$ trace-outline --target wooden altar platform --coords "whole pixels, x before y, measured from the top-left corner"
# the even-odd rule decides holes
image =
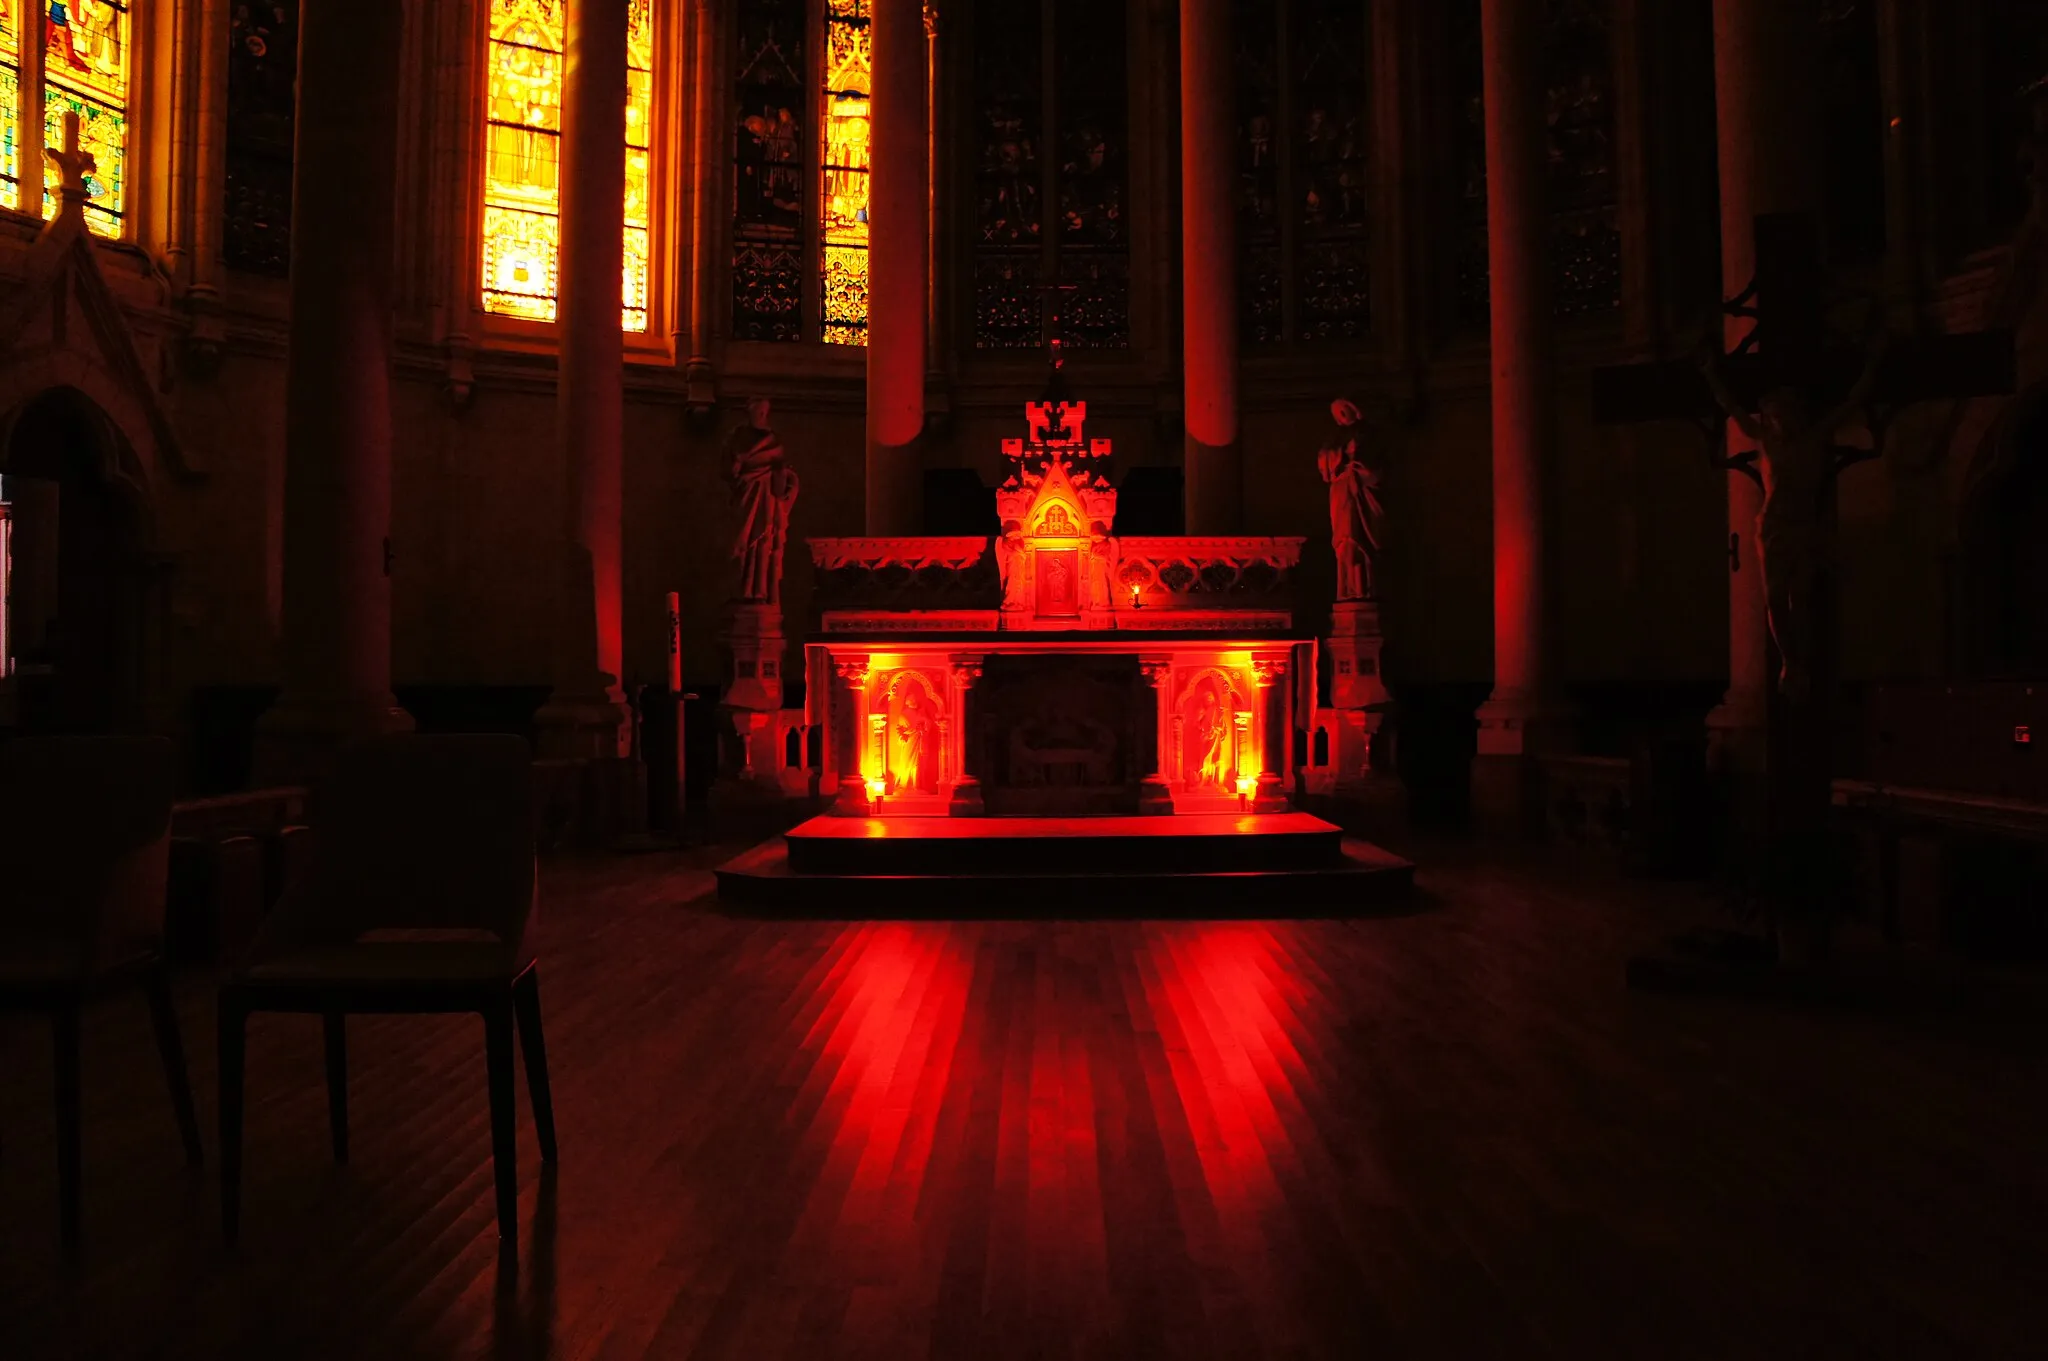
[[[1403,901],[1412,886],[1413,864],[1307,813],[1187,814],[1169,817],[816,817],[726,863],[716,871],[720,898],[729,903],[830,917],[1212,915],[1239,917],[1340,915],[1384,910]]]

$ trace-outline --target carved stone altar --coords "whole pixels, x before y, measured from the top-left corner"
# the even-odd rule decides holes
[[[1114,532],[1117,494],[1107,475],[1112,442],[1086,434],[1087,404],[1055,393],[1025,406],[1026,433],[1002,444],[1012,470],[996,494],[1001,533],[994,538],[812,538],[821,630],[807,646],[809,720],[829,733],[824,787],[839,791],[833,810],[848,815],[1121,815],[1285,810],[1294,782],[1295,731],[1313,721],[1296,701],[1295,677],[1312,673],[1315,643],[1295,632],[1291,587],[1303,540],[1271,537],[1120,537]]]

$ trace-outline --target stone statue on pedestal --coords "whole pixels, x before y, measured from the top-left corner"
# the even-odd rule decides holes
[[[1338,428],[1333,438],[1318,452],[1318,470],[1329,487],[1332,543],[1336,564],[1337,601],[1369,600],[1373,594],[1373,565],[1379,547],[1375,531],[1382,509],[1374,493],[1379,477],[1359,458],[1357,430],[1362,418],[1358,406],[1349,400],[1339,399],[1330,408]]]
[[[790,513],[799,491],[799,478],[787,464],[783,443],[770,426],[770,405],[766,398],[756,397],[748,401],[748,424],[737,429],[728,442],[732,455],[728,474],[741,507],[741,524],[731,555],[741,564],[738,600],[750,603],[778,604]]]

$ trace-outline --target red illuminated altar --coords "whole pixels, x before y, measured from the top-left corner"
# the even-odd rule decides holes
[[[996,538],[812,538],[821,630],[807,646],[808,720],[828,733],[823,787],[837,792],[832,811],[847,816],[1097,816],[1285,811],[1294,782],[1294,732],[1312,722],[1315,643],[1296,632],[1291,587],[1303,540],[1283,537],[1121,537],[1114,534],[1117,494],[1108,477],[1111,441],[1087,434],[1087,404],[1056,393],[1025,406],[1025,434],[1003,442],[1010,471],[996,496],[1001,532]]]

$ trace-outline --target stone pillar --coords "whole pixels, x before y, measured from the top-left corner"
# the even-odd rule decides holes
[[[723,111],[728,92],[719,75],[719,29],[715,0],[695,0],[689,5],[693,104],[688,135],[691,149],[690,272],[688,299],[688,355],[685,365],[686,408],[694,425],[708,426],[716,422],[717,382],[713,357],[714,318],[719,304],[717,250],[724,237],[719,213],[726,207],[721,188],[730,157]]]
[[[1173,665],[1170,658],[1143,658],[1140,662],[1141,672],[1151,692],[1154,710],[1147,749],[1140,754],[1146,768],[1141,780],[1139,812],[1145,815],[1167,815],[1174,811],[1169,774],[1173,748],[1171,730],[1171,700],[1173,685]]]
[[[1288,705],[1290,667],[1286,657],[1255,659],[1254,672],[1259,698],[1258,725],[1262,759],[1252,811],[1263,813],[1287,811],[1288,801],[1284,777],[1287,757],[1286,745],[1289,740]]]
[[[1754,219],[1764,213],[1817,211],[1820,206],[1818,131],[1812,61],[1819,37],[1809,8],[1774,0],[1714,0],[1714,48],[1724,296],[1735,297],[1754,277]],[[1713,762],[1732,785],[1748,789],[1753,797],[1736,796],[1755,816],[1736,811],[1738,824],[1761,818],[1771,677],[1765,595],[1754,537],[1762,494],[1748,477],[1727,476],[1728,530],[1732,538],[1729,585],[1729,688],[1708,721]],[[1754,323],[1732,316],[1724,321],[1727,346],[1739,344]],[[1731,422],[1726,433],[1730,454],[1752,447]]]
[[[916,534],[922,530],[920,436],[923,427],[926,340],[928,192],[925,115],[925,35],[922,0],[870,0],[872,46],[868,329],[867,334],[866,527],[870,535]]]
[[[979,735],[976,720],[975,688],[983,673],[983,659],[980,655],[952,657],[951,674],[955,692],[956,730],[958,734],[955,776],[948,810],[952,816],[981,816],[985,811],[978,759],[969,759]]]
[[[844,816],[866,816],[870,811],[864,778],[865,706],[865,690],[871,663],[865,654],[834,654],[832,658],[833,694],[829,717],[840,786],[830,812]]]
[[[1186,531],[1192,534],[1234,533],[1242,529],[1243,471],[1239,440],[1236,204],[1238,193],[1235,132],[1231,95],[1235,83],[1230,0],[1181,0],[1182,234]]]
[[[536,719],[543,753],[554,758],[615,759],[625,754],[626,714],[622,683],[623,355],[621,293],[623,244],[624,136],[627,79],[626,6],[613,0],[570,0],[566,16],[562,155],[557,448],[566,478],[566,545],[557,630],[554,693]]]
[[[1475,797],[1483,818],[1504,830],[1525,830],[1539,810],[1533,756],[1558,734],[1546,646],[1546,600],[1548,507],[1556,434],[1545,141],[1546,97],[1542,59],[1546,7],[1542,0],[1482,0],[1491,340],[1493,553],[1494,557],[1494,689],[1480,712]]]
[[[283,694],[259,725],[258,777],[265,784],[306,780],[343,741],[410,727],[391,690],[390,588],[391,428],[389,392],[401,0],[307,0],[302,4],[286,384],[282,628]]]

